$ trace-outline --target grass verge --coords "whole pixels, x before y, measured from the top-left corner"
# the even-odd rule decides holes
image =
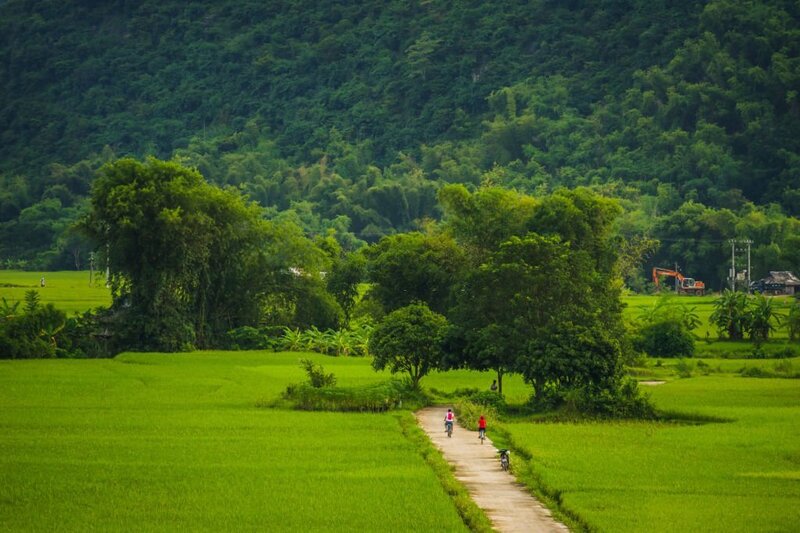
[[[425,433],[419,428],[413,415],[409,411],[397,415],[404,436],[408,439],[430,467],[441,483],[444,489],[454,502],[458,512],[467,527],[474,532],[494,532],[489,519],[483,511],[471,498],[466,488],[457,480],[449,463],[442,457],[441,453],[431,442]]]

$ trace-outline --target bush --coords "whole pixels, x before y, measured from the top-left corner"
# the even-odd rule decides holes
[[[315,388],[331,387],[336,384],[336,378],[333,373],[325,374],[324,369],[320,364],[315,363],[309,359],[302,359],[301,364],[308,376],[310,385]]]
[[[595,386],[586,386],[568,390],[564,395],[564,411],[569,414],[610,418],[654,419],[656,415],[655,410],[648,397],[642,394],[634,380],[628,379],[612,388],[602,388]]]
[[[635,348],[654,357],[693,357],[695,350],[694,338],[684,324],[676,320],[666,320],[646,325],[640,329],[634,343]]]
[[[346,388],[342,387],[332,387],[316,388],[305,384],[289,386],[284,394],[284,398],[293,403],[295,409],[321,411],[340,411],[381,412],[404,407],[409,408],[420,407],[428,404],[428,398],[419,392],[412,389],[408,381],[392,380],[387,382],[361,387]]]
[[[226,337],[228,348],[234,350],[273,350],[277,345],[277,340],[270,335],[270,330],[266,328],[257,328],[250,326],[243,326],[227,332]]]
[[[682,359],[681,358],[675,366],[676,371],[679,377],[684,378],[688,378],[692,377],[692,373],[695,367],[690,363],[689,363]]]
[[[482,414],[487,421],[487,425],[490,429],[498,419],[498,413],[495,407],[489,405],[477,403],[469,400],[456,402],[454,407],[461,425],[469,429],[474,430],[478,430],[478,419]]]
[[[471,403],[486,407],[490,407],[496,410],[501,410],[505,409],[506,405],[504,398],[498,393],[494,391],[477,391],[468,395],[468,399]]]
[[[739,373],[743,377],[756,377],[758,378],[773,377],[771,372],[769,372],[759,367],[746,367]]]

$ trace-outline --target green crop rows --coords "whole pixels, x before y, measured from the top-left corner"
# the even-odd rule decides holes
[[[179,355],[127,354],[114,360],[72,361],[0,361],[0,530],[155,530],[408,531],[456,531],[465,529],[452,503],[429,467],[403,435],[395,415],[312,413],[254,408],[258,397],[276,395],[288,382],[301,380],[297,354],[196,353]],[[363,361],[359,361],[357,381],[377,378]],[[335,368],[343,381],[349,382],[347,362]]]

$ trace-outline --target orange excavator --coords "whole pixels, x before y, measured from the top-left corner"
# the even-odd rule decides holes
[[[704,294],[705,288],[704,282],[683,276],[679,271],[657,267],[654,267],[652,271],[652,278],[657,290],[659,289],[659,276],[675,277],[677,281],[676,286],[676,290],[677,294],[696,295],[700,296]]]

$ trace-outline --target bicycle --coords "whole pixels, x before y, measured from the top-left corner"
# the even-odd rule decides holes
[[[486,430],[482,428],[480,429],[479,430],[479,438],[481,442],[481,444],[483,444],[486,437]]]
[[[453,422],[451,421],[446,421],[445,424],[445,430],[447,434],[448,438],[452,437],[453,427]]]
[[[508,471],[510,464],[510,451],[506,449],[499,449],[500,457],[500,461],[503,471]]]

